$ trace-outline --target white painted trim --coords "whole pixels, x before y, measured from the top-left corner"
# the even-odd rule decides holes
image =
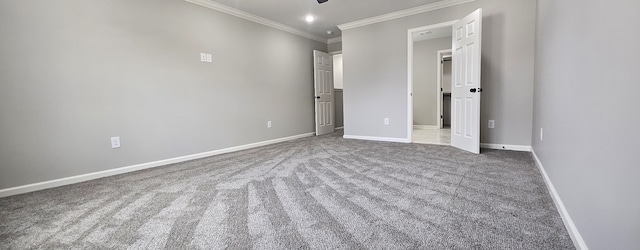
[[[349,139],[366,140],[373,141],[392,142],[407,143],[411,143],[411,140],[407,140],[406,138],[400,138],[382,137],[378,137],[362,136],[348,135],[344,135],[343,138],[345,139]]]
[[[332,55],[337,55],[342,54],[342,50],[338,51],[334,51],[328,53]]]
[[[498,144],[480,143],[480,147],[482,148],[493,149],[507,150],[518,151],[530,152],[531,150],[531,146],[519,145],[514,145]]]
[[[413,125],[413,129],[424,130],[435,129],[439,129],[437,125]]]
[[[436,62],[437,68],[437,82],[436,86],[437,90],[436,91],[437,95],[436,97],[437,105],[436,103],[437,109],[437,115],[436,113],[437,119],[437,128],[442,128],[443,126],[443,104],[442,106],[443,99],[442,94],[443,96],[443,92],[442,90],[443,86],[442,82],[443,70],[442,56],[443,54],[442,50],[438,50],[437,53],[437,59],[436,57],[437,63]]]
[[[241,18],[250,21],[270,27],[294,34],[300,36],[317,41],[325,43],[328,43],[328,39],[319,37],[309,33],[286,25],[281,23],[277,22],[245,12],[234,8],[211,1],[205,0],[185,0],[185,1],[205,7],[218,11]]]
[[[337,127],[334,129],[343,129],[345,127],[343,126],[341,127]]]
[[[426,26],[415,28],[409,29],[407,32],[407,61],[408,65],[407,70],[407,110],[407,139],[410,143],[412,139],[413,121],[413,61],[413,53],[414,49],[413,33],[425,31],[433,29],[448,27],[452,27],[459,20],[452,20],[454,21],[445,22]]]
[[[431,11],[445,8],[475,1],[476,0],[443,0],[437,2],[416,7],[408,9],[390,13],[378,16],[360,20],[339,25],[338,26],[339,29],[344,31],[350,29],[368,25],[400,18]]]
[[[113,169],[68,177],[52,180],[30,184],[0,190],[0,198],[20,194],[56,187],[87,181],[110,176],[146,169],[197,159],[208,157],[221,154],[239,151],[282,142],[308,137],[315,135],[315,133],[307,133],[298,135],[270,140],[217,150],[178,157],[151,162],[139,164]]]
[[[342,37],[334,37],[336,38],[332,38],[328,39],[327,43],[330,44],[340,42],[342,42]]]
[[[408,39],[407,37],[408,44],[407,61],[408,63],[407,76],[408,81],[407,84],[407,140],[412,141],[413,127],[413,67],[413,44],[414,46],[413,36],[411,30],[408,30]]]
[[[537,166],[543,177],[545,183],[552,198],[568,232],[577,250],[588,250],[586,243],[579,232],[577,228],[572,220],[561,199],[550,179],[540,160],[537,155],[533,149],[531,149],[532,154],[535,160]]]

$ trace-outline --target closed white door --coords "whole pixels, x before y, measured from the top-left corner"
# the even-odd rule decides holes
[[[334,109],[335,109],[333,85],[333,59],[330,54],[313,50],[314,58],[314,83],[315,101],[316,135],[321,135],[333,132],[335,128],[334,117]]]
[[[453,49],[453,57],[452,74],[453,78],[452,91],[452,96],[451,145],[458,148],[477,154],[480,152],[480,114],[481,84],[481,51],[482,9],[478,9],[453,25],[452,41]]]

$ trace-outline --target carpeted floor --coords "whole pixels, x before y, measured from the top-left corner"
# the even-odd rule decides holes
[[[530,153],[492,150],[485,150],[479,156],[446,146],[376,142],[342,139],[340,132],[329,135],[303,139],[227,154],[21,195],[0,199],[0,249],[104,248],[287,249],[574,249],[572,243]]]

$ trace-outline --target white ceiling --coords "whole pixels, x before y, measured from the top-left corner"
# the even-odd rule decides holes
[[[442,0],[331,0],[322,4],[318,4],[316,0],[206,0],[214,2],[283,24],[290,27],[306,32],[318,37],[329,39],[341,36],[341,31],[336,27],[339,25],[394,12],[412,8],[441,1]],[[313,23],[309,24],[304,19],[307,14],[313,15],[316,19]],[[325,32],[331,30],[334,34],[329,35]]]

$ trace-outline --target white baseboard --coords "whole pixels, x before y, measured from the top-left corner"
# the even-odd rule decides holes
[[[0,190],[0,198],[14,195],[36,191],[51,188],[72,184],[110,176],[161,166],[212,156],[227,153],[263,146],[312,136],[316,133],[307,133],[298,135],[270,140],[217,150],[178,157],[151,162],[139,164],[113,169],[68,177],[52,180],[8,188]]]
[[[410,140],[406,138],[400,138],[382,137],[378,137],[360,136],[348,135],[344,135],[343,138],[348,139],[367,140],[374,141],[393,142],[407,143],[411,143],[411,140]]]
[[[480,143],[480,147],[482,148],[493,149],[508,150],[517,151],[521,151],[530,152],[531,150],[531,146],[517,145],[510,145],[498,144]]]
[[[545,183],[550,193],[558,211],[571,238],[577,250],[588,250],[586,243],[580,234],[577,228],[572,220],[561,199],[550,179],[545,170],[540,160],[533,149],[531,151],[534,157],[537,166],[543,177]]]
[[[422,130],[431,129],[438,129],[440,128],[436,125],[413,125],[413,129],[424,129]]]
[[[343,127],[335,127],[335,129],[343,129],[345,127],[341,126]]]

